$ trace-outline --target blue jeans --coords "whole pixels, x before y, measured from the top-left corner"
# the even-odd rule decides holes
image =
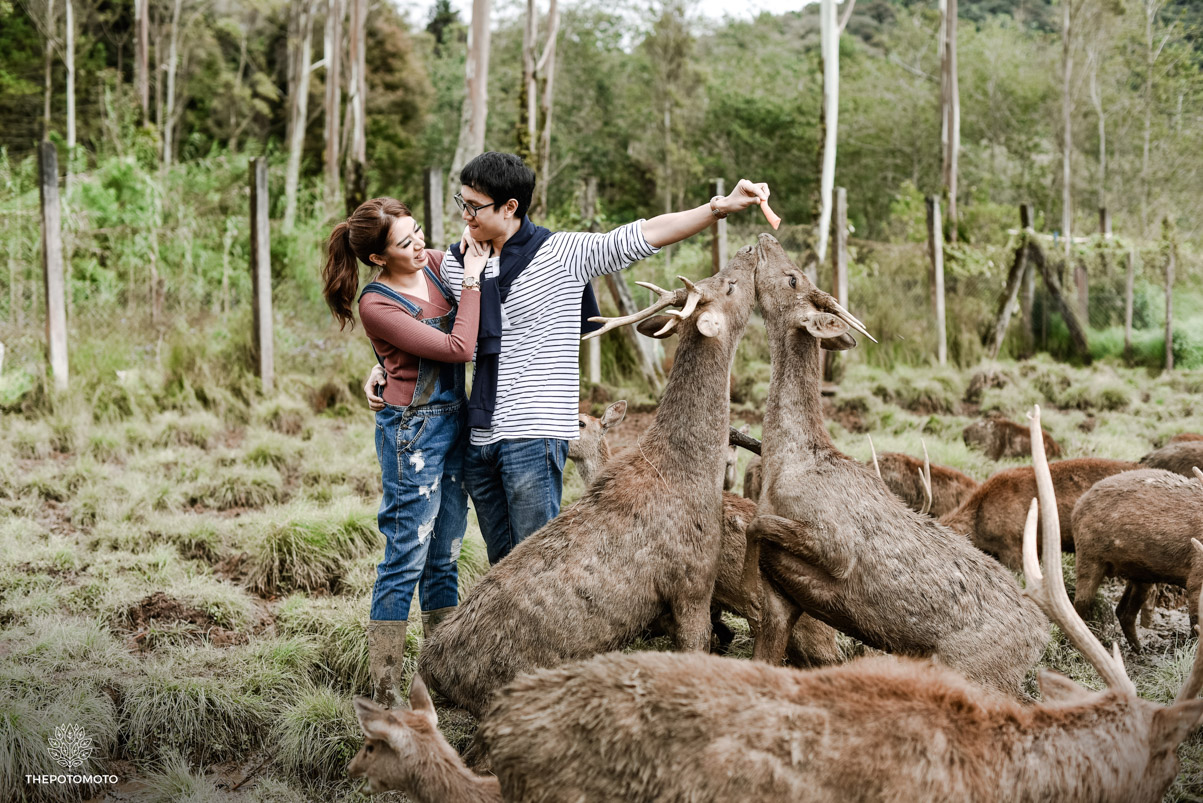
[[[558,515],[561,503],[563,470],[567,459],[569,444],[568,440],[549,438],[525,438],[504,440],[484,446],[468,445],[464,466],[465,481],[475,509],[490,563],[497,564],[519,543]]]
[[[464,448],[467,440],[466,404],[461,401],[428,404],[412,409],[388,405],[376,414],[376,447],[382,470],[383,497],[378,516],[378,525],[386,540],[384,560],[379,564],[372,599],[371,620],[407,621],[414,592],[420,581],[420,602],[423,612],[458,605],[457,563],[466,525],[467,503],[463,472]]]

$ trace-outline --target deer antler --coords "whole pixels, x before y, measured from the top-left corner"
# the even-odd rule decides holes
[[[879,479],[882,479],[882,477],[878,461],[871,435],[868,436],[874,469]]]
[[[1097,670],[1108,686],[1136,696],[1135,686],[1127,675],[1119,651],[1118,644],[1113,645],[1113,654],[1109,654],[1074,610],[1065,589],[1061,565],[1060,525],[1053,484],[1044,446],[1040,421],[1040,412],[1038,404],[1029,416],[1034,470],[1039,500],[1033,499],[1025,526],[1023,545],[1023,566],[1027,586],[1024,593],[1036,603],[1054,623],[1061,627],[1067,638]],[[1041,514],[1043,534],[1043,575],[1037,555],[1036,536],[1038,510]]]
[[[930,512],[933,502],[933,493],[932,488],[930,463],[925,440],[921,439],[925,456],[924,467],[918,472],[925,497],[925,502],[920,512],[925,515]]]
[[[873,342],[878,342],[868,331],[864,324],[854,316],[837,301],[833,298],[829,301],[836,311],[837,315],[855,329]]]
[[[604,324],[602,328],[586,334],[582,337],[582,341],[599,336],[608,331],[630,324],[634,324],[651,317],[661,310],[669,306],[687,303],[687,298],[682,298],[683,290],[672,291],[664,290],[651,283],[637,282],[638,285],[657,293],[661,297],[650,306],[632,315],[614,318],[609,318],[602,316],[589,317],[589,321]]]

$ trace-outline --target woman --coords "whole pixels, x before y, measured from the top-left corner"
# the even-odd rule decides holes
[[[415,588],[419,583],[424,635],[457,606],[457,560],[466,526],[467,497],[462,482],[462,461],[467,438],[464,363],[472,359],[477,337],[480,303],[479,278],[488,257],[487,247],[469,240],[461,295],[458,303],[440,276],[442,253],[426,251],[422,230],[406,206],[393,198],[377,198],[364,203],[329,235],[323,293],[341,328],[354,321],[351,310],[359,282],[359,261],[380,271],[359,296],[359,314],[387,380],[381,393],[387,405],[376,414],[376,448],[382,471],[383,497],[377,521],[387,543],[373,591],[368,636],[373,694],[378,702],[392,707],[400,679],[409,611]]]

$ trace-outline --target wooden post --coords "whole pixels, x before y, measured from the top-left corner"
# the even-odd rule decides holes
[[[1010,321],[1015,311],[1022,281],[1028,272],[1027,253],[1029,246],[1029,232],[1026,228],[1020,235],[1020,243],[1016,250],[1013,262],[995,321],[993,342],[990,351],[990,359],[996,359],[1004,339]]]
[[[1025,349],[1029,349],[1034,341],[1034,329],[1033,313],[1035,294],[1035,271],[1030,259],[1025,258],[1025,268],[1021,283],[1020,304],[1024,337]],[[1029,243],[1034,232],[1032,217],[1032,210],[1030,204],[1020,204],[1020,211],[1021,226]]]
[[[1088,270],[1084,259],[1080,257],[1076,260],[1074,268],[1074,276],[1077,299],[1078,312],[1084,325],[1089,327],[1089,309]]]
[[[595,337],[587,341],[588,373],[588,381],[592,384],[596,385],[601,383],[601,358],[600,337]],[[600,289],[600,285],[597,280],[593,280],[593,286],[595,297]]]
[[[0,341],[0,375],[3,371],[3,365],[5,354],[5,345]]]
[[[62,246],[62,237],[58,187],[57,151],[53,143],[43,140],[39,145],[39,159],[44,283],[47,309],[47,339],[50,364],[56,391],[66,391],[69,385],[64,272]]]
[[[727,220],[716,220],[712,227],[712,275],[721,271],[728,261]],[[710,197],[726,195],[724,178],[711,178],[709,188]]]
[[[1099,207],[1099,217],[1100,233],[1104,239],[1108,240],[1112,238],[1112,228],[1110,212],[1106,207]]]
[[[1124,345],[1125,356],[1130,356],[1131,350],[1134,298],[1135,252],[1135,246],[1131,246],[1128,256],[1125,292],[1125,306]]]
[[[926,199],[929,255],[931,262],[931,281],[937,340],[937,361],[941,366],[947,363],[947,340],[944,289],[943,244],[939,200],[934,196],[930,196]]]
[[[436,250],[443,250],[448,244],[445,238],[445,233],[443,213],[443,175],[441,170],[437,168],[427,168],[425,172],[424,193],[424,207],[423,214],[425,222],[427,247]]]
[[[848,309],[848,256],[847,235],[848,231],[847,212],[847,188],[837,187],[835,191],[835,203],[833,263],[833,289],[832,293],[841,305]]]
[[[1073,306],[1065,296],[1058,278],[1050,265],[1038,243],[1033,242],[1028,255],[1040,270],[1044,280],[1047,293],[1057,305],[1070,336],[1075,349],[1085,364],[1090,364],[1091,358],[1087,338]],[[1046,303],[1044,306],[1046,318],[1050,306]]]
[[[1165,271],[1165,369],[1171,372],[1174,368],[1172,320],[1173,322],[1173,299],[1172,295],[1175,278],[1176,242],[1168,217],[1163,225],[1167,233],[1168,256]]]
[[[267,161],[264,156],[250,159],[250,202],[251,266],[253,290],[253,323],[254,347],[258,360],[258,370],[264,394],[272,394],[274,383],[274,346],[273,339],[270,249],[268,207]]]

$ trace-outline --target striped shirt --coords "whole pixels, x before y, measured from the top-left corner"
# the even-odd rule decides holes
[[[553,438],[569,440],[578,439],[579,364],[581,299],[585,284],[594,278],[619,271],[659,251],[646,240],[640,220],[607,233],[553,232],[512,285],[502,309],[502,336],[495,408],[490,429],[472,428],[471,445],[482,446],[507,439],[526,438]],[[464,266],[449,250],[444,255],[443,274],[457,299],[460,295]],[[489,258],[483,277],[498,276],[498,257]]]

